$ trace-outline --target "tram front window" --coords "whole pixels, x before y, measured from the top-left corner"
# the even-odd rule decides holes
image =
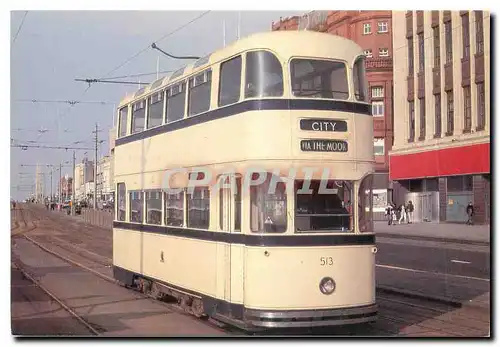
[[[300,59],[293,59],[291,62],[291,79],[293,95],[297,97],[312,98],[339,99],[345,100],[349,98],[349,86],[347,76],[347,70],[346,66],[343,62],[339,62],[322,60]]]
[[[350,181],[334,181],[330,180],[326,182],[318,180],[306,181],[301,180],[295,183],[296,212],[295,215],[295,227],[297,232],[349,232],[353,231],[353,216],[352,212],[353,190],[353,183]]]

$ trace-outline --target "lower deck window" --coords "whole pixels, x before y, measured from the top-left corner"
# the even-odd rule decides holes
[[[138,191],[134,192],[130,192],[130,220],[131,222],[142,223],[143,221],[143,207],[142,192]]]
[[[353,198],[353,186],[351,181],[327,181],[313,180],[311,181],[296,181],[295,186],[296,207],[295,220],[295,227],[297,232],[345,232],[353,230],[353,219],[351,202]]]
[[[268,174],[266,181],[264,183],[250,187],[251,207],[251,214],[250,219],[252,232],[279,233],[285,232],[287,228],[287,206],[286,187],[285,183],[275,176]],[[272,184],[274,180],[277,181],[276,185]]]
[[[188,214],[187,223],[187,227],[191,228],[208,229],[209,225],[210,207],[210,198],[209,189],[206,187],[195,187],[193,192],[187,194],[187,208]]]
[[[182,191],[176,194],[165,193],[165,224],[169,226],[173,226],[182,227],[184,223],[184,192]]]
[[[161,223],[161,193],[160,191],[149,191],[145,193],[146,205],[146,223],[151,224],[160,225]]]

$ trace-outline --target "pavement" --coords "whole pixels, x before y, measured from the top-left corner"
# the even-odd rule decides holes
[[[451,223],[444,223],[426,222],[410,224],[398,224],[389,226],[386,221],[377,221],[373,223],[375,231],[378,236],[415,239],[415,238],[422,239],[435,240],[445,242],[452,242],[476,244],[490,244],[490,225],[470,225]]]

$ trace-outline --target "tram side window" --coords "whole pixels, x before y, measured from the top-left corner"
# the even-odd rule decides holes
[[[293,59],[291,62],[291,79],[293,95],[297,97],[314,98],[339,99],[345,100],[349,98],[349,88],[347,76],[347,70],[346,65],[342,62],[329,61],[323,60],[301,59]]]
[[[163,121],[163,106],[164,92],[162,91],[154,94],[148,98],[149,105],[148,110],[147,129],[161,125]]]
[[[364,178],[361,182],[359,187],[358,198],[358,220],[359,228],[360,232],[373,232],[374,228],[373,221],[373,175],[370,174]]]
[[[128,106],[121,108],[119,112],[119,138],[127,135],[128,114]]]
[[[142,192],[140,191],[133,191],[135,192],[130,192],[130,196],[129,194],[130,200],[130,220],[131,222],[142,223],[143,221],[143,205]]]
[[[145,100],[143,100],[134,104],[133,103],[132,112],[132,134],[140,132],[144,130],[145,120],[145,108],[146,104]]]
[[[282,233],[286,231],[287,227],[287,205],[286,186],[284,182],[274,175],[268,174],[265,182],[259,185],[251,185],[250,190],[251,205],[250,218],[251,228],[252,232],[267,233]],[[272,184],[272,180],[277,181],[276,185]]]
[[[262,97],[277,97],[283,95],[283,77],[282,66],[278,59],[270,52],[266,51],[255,51],[246,53],[246,69],[245,92],[245,98]]]
[[[164,212],[165,220],[165,225],[171,226],[182,227],[184,224],[184,190],[176,194],[172,194],[167,192],[165,194],[165,214]]]
[[[221,64],[220,73],[219,99],[218,104],[219,107],[231,104],[239,101],[240,97],[241,77],[241,72],[242,60],[241,56],[238,56]]]
[[[161,196],[161,191],[149,191],[145,193],[146,207],[146,223],[151,224],[160,225],[162,216],[161,203],[162,203]]]
[[[180,120],[184,118],[185,110],[186,88],[186,84],[184,81],[173,86],[167,90],[167,101],[166,118],[166,122],[168,123]]]
[[[191,116],[207,111],[210,107],[211,91],[211,70],[207,70],[189,79],[189,94],[188,115]]]
[[[234,231],[241,231],[241,182],[241,178],[237,177],[234,182],[233,191],[230,195],[232,199],[234,196]],[[224,187],[221,186],[219,193],[219,217],[220,229],[227,231],[227,230],[224,224],[224,213],[230,212],[232,210],[225,204],[227,203],[226,194],[228,189],[225,185]],[[228,176],[226,179],[226,183],[228,183],[230,178]]]
[[[116,219],[119,221],[125,221],[126,213],[126,188],[125,183],[118,183],[117,186],[117,190],[118,194],[117,199],[117,215]]]
[[[191,228],[208,229],[209,225],[210,208],[210,195],[208,187],[195,187],[192,193],[187,193],[187,210],[188,214],[187,221],[187,227]]]
[[[295,185],[295,195],[296,203],[295,224],[296,232],[346,232],[353,231],[353,216],[352,212],[353,190],[353,183],[349,181],[296,180]]]
[[[353,71],[354,91],[356,100],[361,101],[368,101],[367,92],[368,89],[367,85],[365,65],[365,58],[360,56],[356,61],[353,67]]]

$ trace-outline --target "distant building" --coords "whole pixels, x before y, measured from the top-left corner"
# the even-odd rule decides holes
[[[113,180],[111,176],[112,174],[112,158],[109,156],[105,156],[98,161],[97,172],[97,187],[98,201],[106,201],[111,199],[113,190],[114,192],[113,185]]]
[[[73,178],[72,178],[67,175],[65,175],[65,176],[61,178],[60,182],[62,193],[62,198],[63,200],[70,199],[72,195],[72,190]]]
[[[390,177],[399,187],[395,199],[398,204],[410,200],[416,201],[415,217],[419,220],[431,220],[453,222],[466,222],[466,205],[472,200],[476,211],[475,219],[476,223],[490,223],[491,185],[490,156],[490,14],[485,11],[394,11],[393,16],[393,41],[396,48],[394,55],[394,113],[395,139],[390,156]]]

